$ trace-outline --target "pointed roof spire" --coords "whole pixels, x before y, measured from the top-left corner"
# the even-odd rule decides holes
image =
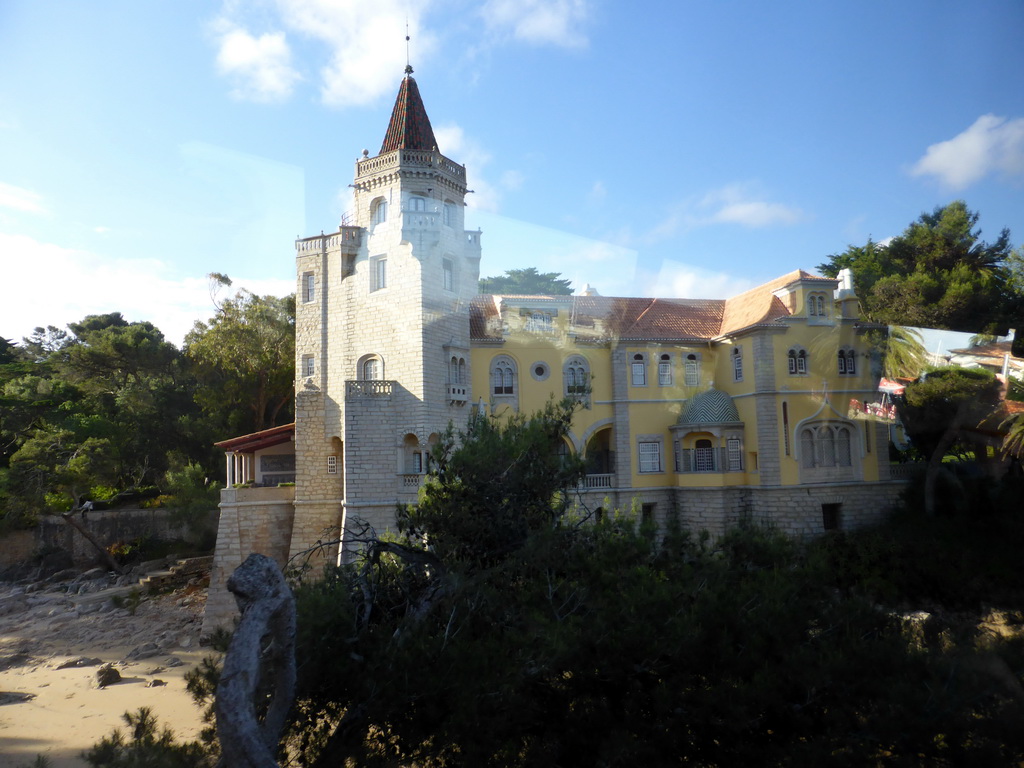
[[[401,83],[385,138],[380,151],[380,155],[397,149],[437,150],[437,143],[416,83],[412,76],[412,67],[407,65],[405,70],[406,74]]]

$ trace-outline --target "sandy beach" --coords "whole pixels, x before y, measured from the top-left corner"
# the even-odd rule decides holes
[[[72,768],[86,765],[80,754],[118,727],[124,727],[122,713],[147,706],[179,737],[196,738],[201,727],[201,715],[185,688],[185,673],[211,652],[198,644],[206,586],[195,578],[191,584],[158,596],[142,598],[133,612],[107,597],[111,585],[99,577],[90,584],[61,582],[28,586],[0,585],[0,697],[0,763],[1,767],[28,765],[40,754],[46,757],[53,768]],[[121,681],[101,688],[97,681],[97,669],[111,663],[121,676]],[[76,589],[92,590],[78,595],[68,594]],[[79,660],[81,666],[60,666]]]

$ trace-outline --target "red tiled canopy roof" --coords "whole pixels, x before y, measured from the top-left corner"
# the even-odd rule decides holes
[[[274,427],[257,432],[217,442],[213,444],[228,451],[239,453],[250,453],[280,444],[293,441],[295,431],[295,422],[288,424]]]
[[[402,81],[394,106],[388,129],[379,154],[399,149],[425,150],[430,151],[437,149],[437,143],[416,83],[409,74]]]

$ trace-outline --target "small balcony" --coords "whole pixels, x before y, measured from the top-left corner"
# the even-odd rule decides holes
[[[586,474],[583,479],[582,488],[588,490],[609,489],[613,487],[614,479],[614,474]]]
[[[346,380],[346,398],[390,398],[393,387],[396,382],[389,380]]]
[[[447,386],[447,396],[450,403],[461,404],[465,404],[469,399],[469,387],[465,384],[457,384],[449,383]]]

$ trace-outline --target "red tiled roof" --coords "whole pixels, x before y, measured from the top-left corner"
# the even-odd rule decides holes
[[[250,453],[280,444],[291,441],[295,431],[295,423],[270,428],[249,434],[214,443],[215,446],[223,448],[227,451],[243,453]]]
[[[474,298],[470,312],[471,339],[500,341],[501,333],[499,308],[501,303],[541,308],[546,304],[568,305],[574,330],[593,328],[595,336],[628,340],[708,340],[758,325],[774,322],[790,314],[789,310],[774,292],[798,282],[809,281],[835,285],[835,279],[816,276],[801,270],[796,270],[727,300],[585,296],[503,296],[481,295]]]
[[[402,81],[393,109],[391,119],[380,152],[382,154],[398,149],[426,150],[431,151],[437,149],[437,143],[416,83],[408,74]]]

